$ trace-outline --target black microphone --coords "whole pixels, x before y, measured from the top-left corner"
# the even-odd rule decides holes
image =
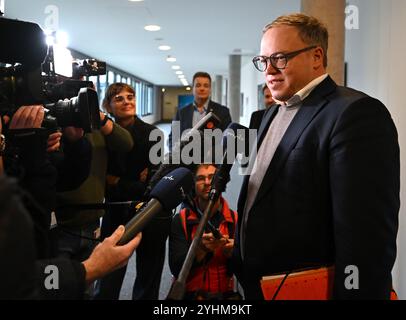
[[[231,123],[223,133],[222,140],[223,152],[223,156],[222,163],[218,169],[212,181],[210,195],[210,199],[218,198],[221,193],[225,191],[225,188],[230,179],[230,172],[235,160],[237,154],[245,153],[248,149],[248,139],[249,129],[246,127],[237,123]]]
[[[173,163],[172,156],[173,154],[180,153],[183,147],[189,143],[192,136],[199,134],[201,135],[204,129],[213,129],[219,126],[221,121],[213,112],[209,112],[186,134],[181,138],[180,142],[177,142],[171,152],[165,155],[164,162],[160,166],[156,172],[152,177],[147,187],[146,191],[145,196],[148,196],[151,190],[155,185],[164,176],[169,172],[177,168],[182,167],[186,167],[191,168],[194,166],[188,165],[184,165],[180,159],[179,163]]]
[[[124,245],[130,241],[149,223],[152,218],[162,211],[169,211],[177,207],[183,200],[186,194],[190,192],[193,186],[193,176],[191,171],[185,168],[177,168],[161,179],[153,189],[150,194],[151,199],[147,204],[140,208],[139,213],[126,224],[124,233],[121,239],[119,240],[118,245]]]

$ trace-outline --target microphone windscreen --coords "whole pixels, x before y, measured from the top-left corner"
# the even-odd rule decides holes
[[[154,198],[160,201],[162,205],[166,210],[170,210],[175,208],[182,202],[185,197],[185,195],[191,191],[193,186],[194,181],[192,172],[188,168],[181,167],[172,171],[161,179],[152,190],[150,194],[150,198]]]
[[[0,62],[7,63],[13,63],[18,62],[24,65],[27,70],[30,70],[34,67],[39,67],[44,60],[47,53],[46,37],[40,26],[34,23],[9,19],[4,18],[0,18],[0,43],[4,46],[0,52]]]
[[[230,144],[234,144],[234,148],[228,150],[234,150],[234,152],[237,152],[237,146],[238,144],[243,147],[243,151],[247,152],[248,148],[249,140],[249,129],[246,127],[240,124],[236,123],[230,123],[228,127],[224,130],[222,138],[222,142],[223,150],[224,152]]]

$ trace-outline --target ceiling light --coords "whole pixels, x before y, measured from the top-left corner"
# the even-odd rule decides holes
[[[176,71],[175,73],[178,75],[182,75],[184,73],[181,71]]]
[[[179,70],[180,68],[180,66],[176,65],[172,66],[172,69],[175,70]]]
[[[158,49],[163,51],[167,51],[171,49],[171,47],[167,45],[162,45],[158,47]]]
[[[189,87],[187,87],[186,90],[189,91],[192,89]]]
[[[158,31],[162,28],[160,26],[156,25],[147,25],[143,28],[147,31]]]
[[[141,2],[145,0],[143,0],[128,0],[131,2]]]
[[[178,78],[181,79],[185,78],[185,75],[178,75]]]
[[[166,60],[166,61],[171,62],[176,62],[176,58],[174,57],[168,56]]]
[[[165,88],[162,88],[162,89],[163,94],[166,90]]]

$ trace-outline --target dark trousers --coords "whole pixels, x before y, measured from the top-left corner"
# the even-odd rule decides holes
[[[171,216],[168,215],[164,218],[158,217],[153,219],[149,224],[142,232],[142,239],[140,244],[136,251],[136,278],[133,289],[133,300],[158,300],[160,284],[165,257],[166,241],[170,231],[171,223]],[[121,287],[126,271],[126,266],[116,271],[99,280],[96,289],[96,299],[107,300],[118,300]],[[103,217],[102,234],[104,234],[103,227],[105,221]],[[106,223],[112,221],[110,216],[110,221],[106,220]]]

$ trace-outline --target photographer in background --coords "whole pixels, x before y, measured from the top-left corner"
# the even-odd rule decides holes
[[[234,243],[234,237],[237,224],[238,216],[237,212],[230,209],[227,202],[223,197],[219,197],[212,209],[210,213],[209,220],[213,226],[217,228],[222,237],[218,239],[214,237],[212,231],[206,230],[203,234],[199,246],[197,247],[195,259],[186,282],[184,300],[213,300],[236,299],[238,294],[233,291],[234,287],[234,280],[229,265]],[[169,263],[170,269],[174,277],[178,277],[184,263],[197,229],[200,222],[200,215],[187,207],[182,209],[179,213],[175,215],[172,221],[171,232],[169,239]],[[216,173],[216,165],[212,164],[201,164],[197,166],[195,174],[195,191],[196,195],[195,200],[197,207],[204,212],[209,202],[209,196],[211,188],[212,180]]]

